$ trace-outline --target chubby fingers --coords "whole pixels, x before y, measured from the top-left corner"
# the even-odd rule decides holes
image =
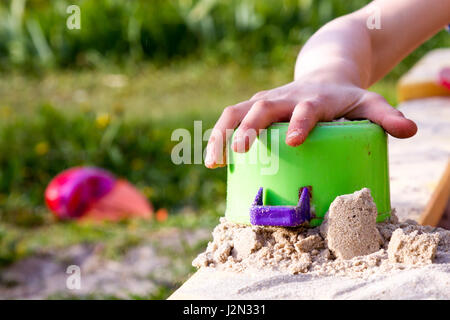
[[[232,132],[230,129],[234,129],[239,126],[234,135],[232,147],[235,152],[247,152],[261,129],[264,129],[275,122],[289,119],[295,104],[287,100],[250,100],[226,108],[217,122],[213,130],[208,143],[205,160],[206,167],[211,168],[215,168],[225,166],[226,162],[226,143]]]
[[[398,110],[394,108],[381,96],[371,92],[367,92],[363,97],[359,106],[354,111],[350,112],[347,116],[352,119],[355,118],[366,118],[380,125],[391,135],[398,138],[408,138],[413,136],[417,131],[417,125],[412,120],[408,119]]]
[[[291,118],[286,137],[286,143],[291,146],[295,147],[303,143],[307,137],[309,133],[314,127],[320,118],[320,106],[316,103],[310,100],[306,100],[297,104],[294,109]]]
[[[222,167],[226,165],[226,144],[228,139],[227,132],[230,129],[235,129],[242,120],[254,102],[250,101],[245,101],[225,108],[215,125],[210,136],[207,147],[205,161],[205,166],[212,169],[218,167]]]
[[[290,120],[286,141],[287,145],[297,146],[303,143],[310,132],[318,121],[321,120],[320,115],[321,106],[313,100],[306,100],[296,104],[291,100],[250,100],[225,109],[214,128],[208,143],[205,164],[208,168],[214,168],[226,165],[226,144],[233,130],[228,129],[234,129],[239,126],[235,133],[231,146],[235,152],[247,152],[258,135],[261,129],[265,129],[274,122]]]
[[[260,100],[253,103],[253,105],[245,116],[240,125],[233,138],[232,147],[235,152],[247,152],[256,138],[259,134],[260,130],[266,128],[275,122],[290,119],[294,105],[290,100]]]

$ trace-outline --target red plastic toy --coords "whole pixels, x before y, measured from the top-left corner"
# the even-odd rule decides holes
[[[75,167],[64,171],[57,175],[48,185],[45,192],[45,200],[48,207],[57,218],[62,219],[103,220],[118,220],[131,217],[150,218],[153,212],[153,208],[147,200],[135,187],[125,180],[119,179],[107,171],[96,167]]]

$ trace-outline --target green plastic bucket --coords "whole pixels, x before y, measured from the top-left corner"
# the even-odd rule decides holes
[[[331,203],[337,196],[352,193],[365,187],[369,188],[378,210],[377,222],[384,221],[390,214],[390,199],[387,142],[387,135],[381,127],[366,120],[361,121],[325,122],[317,124],[303,144],[297,147],[288,146],[285,142],[288,123],[275,123],[257,138],[247,153],[236,153],[229,148],[228,153],[227,199],[226,218],[237,223],[250,224],[249,209],[259,188],[264,187],[263,205],[297,205],[299,187],[312,186],[311,205],[315,216],[310,223],[311,227],[320,225]]]

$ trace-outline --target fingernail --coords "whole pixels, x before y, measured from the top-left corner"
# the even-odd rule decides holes
[[[213,157],[213,153],[211,152],[212,146],[210,145],[208,145],[205,158],[205,165],[208,166],[208,167],[213,165],[214,163]]]
[[[208,167],[212,167],[214,163],[211,157],[209,155],[205,160],[205,165]]]
[[[233,144],[237,145],[238,144],[242,143],[244,139],[243,138],[242,136],[236,136],[233,141]]]
[[[296,137],[300,135],[300,132],[298,130],[294,130],[292,131],[288,134],[287,139],[289,139],[289,140]]]
[[[245,148],[244,142],[244,138],[241,136],[235,136],[235,138],[233,140],[233,149],[238,152],[244,150]]]

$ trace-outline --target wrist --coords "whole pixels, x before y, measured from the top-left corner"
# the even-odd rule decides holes
[[[296,65],[294,78],[295,82],[304,83],[304,82],[317,83],[330,84],[330,83],[355,86],[361,88],[365,88],[365,82],[369,82],[366,79],[364,82],[363,78],[369,78],[362,75],[355,66],[353,62],[349,62],[343,60],[332,63],[324,63],[319,65],[321,66],[314,67],[310,65],[308,68],[304,68],[301,63]]]

